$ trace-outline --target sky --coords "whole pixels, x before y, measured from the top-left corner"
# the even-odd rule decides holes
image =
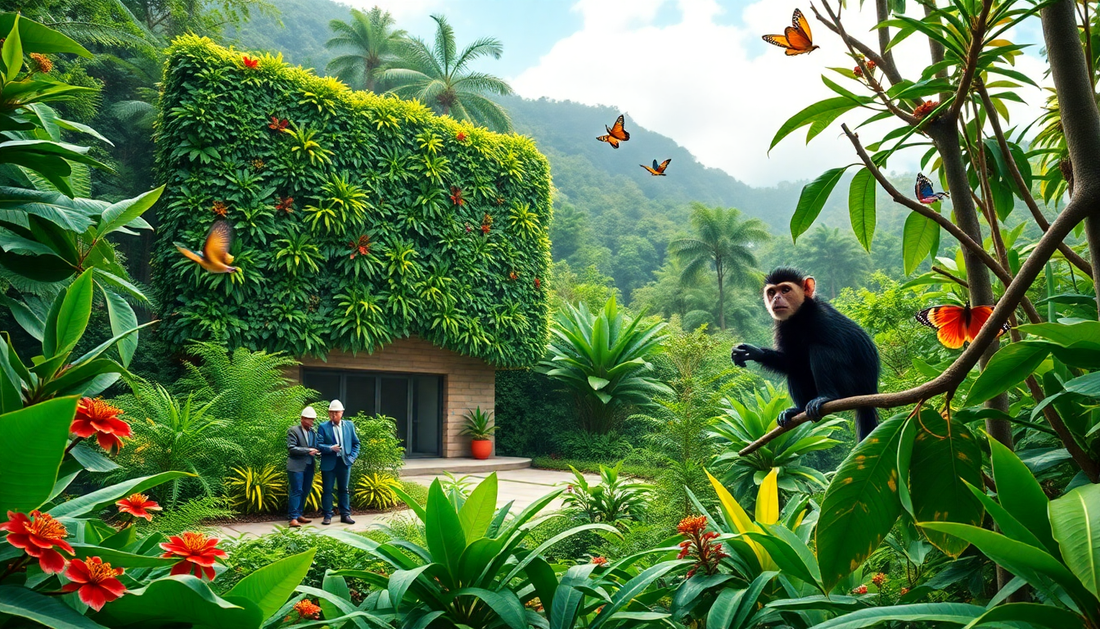
[[[395,16],[398,27],[429,41],[435,31],[431,14],[445,14],[453,27],[460,47],[480,37],[495,37],[504,44],[502,58],[481,60],[475,69],[506,78],[519,95],[615,107],[626,114],[628,122],[673,138],[705,165],[722,169],[754,187],[815,178],[827,169],[854,162],[857,157],[838,126],[841,121],[852,127],[866,118],[866,113],[848,114],[806,146],[804,131],[794,133],[769,153],[770,140],[786,119],[817,100],[834,96],[821,80],[822,73],[857,93],[860,87],[826,68],[854,66],[839,38],[811,17],[809,2],[794,0],[388,0],[340,0],[359,8],[381,7]],[[763,34],[783,32],[797,6],[807,12],[819,50],[792,58],[760,39]],[[1044,85],[1040,30],[1037,20],[1008,33],[1009,40],[1035,45],[1017,60],[1017,69]],[[926,44],[914,38],[894,50],[904,76],[915,79],[929,62]],[[865,42],[874,43],[873,2],[861,13],[853,1],[842,17],[848,31]],[[1033,120],[1046,96],[1035,87],[1016,91],[1029,105],[1010,103],[1010,126]],[[922,150],[894,155],[889,168],[897,173],[918,170]],[[860,131],[862,139],[877,138],[892,127],[871,125]]]

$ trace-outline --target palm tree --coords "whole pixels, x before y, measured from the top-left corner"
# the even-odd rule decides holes
[[[384,12],[377,6],[367,12],[351,9],[352,19],[348,22],[332,19],[329,25],[335,36],[326,42],[325,47],[343,49],[348,53],[333,58],[326,66],[327,71],[334,74],[353,88],[374,92],[381,91],[380,77],[388,65],[397,60],[396,50],[407,34],[402,30],[393,30],[394,20],[389,12]]]
[[[405,39],[398,50],[401,61],[383,74],[383,78],[392,85],[391,91],[401,97],[420,100],[441,115],[449,115],[458,120],[469,120],[497,131],[508,132],[512,130],[512,123],[505,109],[484,94],[511,95],[513,90],[504,80],[489,74],[471,71],[468,64],[486,55],[499,59],[503,48],[501,42],[494,38],[480,38],[458,53],[453,29],[443,15],[432,15],[438,26],[433,47],[418,38]]]
[[[840,228],[828,228],[820,224],[804,240],[800,241],[794,252],[801,266],[812,270],[821,288],[827,288],[831,299],[835,299],[840,289],[859,285],[866,277],[871,268],[871,258],[850,233],[842,234]]]
[[[711,208],[695,201],[692,205],[691,223],[695,232],[695,237],[677,239],[669,243],[668,251],[682,262],[681,281],[689,283],[705,268],[713,268],[717,274],[719,328],[725,329],[725,283],[728,278],[736,285],[746,285],[756,274],[756,259],[752,251],[757,245],[768,240],[770,235],[764,222],[757,218],[741,219],[742,213],[734,208]]]

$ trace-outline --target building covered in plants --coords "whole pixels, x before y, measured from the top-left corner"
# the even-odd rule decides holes
[[[549,267],[550,178],[548,162],[526,137],[497,134],[436,115],[418,103],[353,91],[334,79],[322,78],[270,56],[248,56],[189,35],[172,45],[166,69],[157,139],[158,174],[165,187],[152,277],[159,300],[162,336],[180,345],[190,340],[215,340],[229,346],[287,352],[303,360],[296,378],[326,398],[340,397],[351,416],[360,411],[394,416],[409,456],[461,456],[469,452],[467,439],[459,436],[465,413],[474,408],[493,409],[495,368],[529,366],[542,356],[548,337],[548,298],[544,279]],[[219,219],[233,225],[236,274],[211,274],[178,254],[173,242],[200,250],[209,227]]]

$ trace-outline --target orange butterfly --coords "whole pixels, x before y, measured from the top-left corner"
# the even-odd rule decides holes
[[[648,171],[651,175],[658,176],[665,176],[665,170],[671,161],[671,157],[658,164],[657,160],[653,160],[653,164],[652,168],[643,164],[641,167]]]
[[[795,9],[792,18],[793,26],[786,28],[783,35],[763,35],[762,39],[771,44],[784,48],[786,55],[791,56],[812,52],[820,47],[813,44],[811,32],[808,21],[799,9]]]
[[[630,134],[624,130],[624,115],[619,115],[613,126],[609,128],[605,126],[608,135],[598,136],[596,140],[609,143],[613,148],[617,149],[620,142],[624,142],[630,140]]]
[[[960,348],[966,342],[972,342],[976,337],[993,312],[993,306],[971,306],[967,304],[963,306],[955,305],[946,305],[934,306],[917,313],[916,320],[925,325],[936,329],[939,341],[945,346],[952,349]],[[1001,326],[1000,334],[1008,331],[1009,327],[1007,322]]]
[[[243,55],[242,60],[243,64],[249,69],[255,69],[258,67],[259,61],[258,59],[252,58],[247,55]]]

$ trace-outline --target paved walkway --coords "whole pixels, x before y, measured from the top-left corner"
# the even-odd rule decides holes
[[[513,470],[498,471],[498,508],[510,501],[515,501],[510,512],[517,513],[556,487],[570,482],[575,478],[571,472],[526,468]],[[330,526],[320,526],[320,519],[315,519],[303,528],[317,531],[334,529],[365,530],[374,524],[396,517],[402,517],[407,511],[354,515],[355,525],[340,524],[336,518]],[[243,523],[214,527],[224,536],[233,538],[248,535],[261,536],[275,531],[276,527],[286,527],[285,519],[268,522]],[[446,476],[416,475],[407,479],[428,486],[435,477],[446,481]],[[467,473],[470,490],[490,473]],[[599,483],[599,475],[586,475],[590,483]],[[561,507],[561,500],[556,500],[546,509],[551,510]]]

